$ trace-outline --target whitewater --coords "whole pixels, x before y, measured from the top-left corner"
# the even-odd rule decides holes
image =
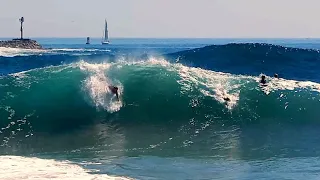
[[[164,40],[141,40],[141,44],[124,43],[124,39],[107,47],[96,45],[69,45],[59,44],[59,39],[54,39],[52,43],[44,44],[51,48],[44,50],[28,50],[4,48],[0,49],[0,131],[0,160],[4,163],[2,169],[8,169],[1,175],[1,179],[17,179],[27,177],[43,179],[218,179],[280,179],[284,178],[299,179],[303,176],[312,179],[317,177],[318,160],[320,150],[318,133],[320,122],[319,106],[320,102],[320,77],[317,71],[320,58],[317,41],[297,40],[284,40],[281,44],[277,41],[266,44],[264,40],[240,40],[226,41],[205,39],[201,40]],[[260,75],[267,75],[268,86],[264,88],[259,87]],[[120,96],[119,102],[109,89],[110,85],[118,87]],[[273,73],[279,73],[280,78],[274,78]],[[13,176],[16,171],[20,171],[19,175]],[[30,166],[22,171],[20,167]],[[66,175],[64,168],[70,169]]]

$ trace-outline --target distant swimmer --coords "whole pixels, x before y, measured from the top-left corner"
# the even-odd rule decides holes
[[[119,101],[118,88],[119,87],[113,86],[108,86],[111,92],[116,95],[118,101]]]
[[[260,82],[262,85],[266,85],[267,81],[266,82],[266,77],[267,76],[263,75],[262,74]]]
[[[274,74],[275,79],[276,78],[279,78],[278,74]]]

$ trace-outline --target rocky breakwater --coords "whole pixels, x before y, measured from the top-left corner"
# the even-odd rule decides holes
[[[26,39],[15,39],[11,40],[5,41],[0,41],[0,47],[14,48],[29,49],[43,49],[41,45],[34,40]]]

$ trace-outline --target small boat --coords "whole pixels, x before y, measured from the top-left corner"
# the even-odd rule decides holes
[[[102,42],[100,42],[104,45],[105,44],[109,44],[108,29],[107,24],[107,20],[105,20],[105,27],[103,35]]]

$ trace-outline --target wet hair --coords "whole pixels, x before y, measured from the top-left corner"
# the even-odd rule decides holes
[[[274,77],[277,78],[279,77],[278,74],[274,74]]]
[[[115,86],[114,89],[118,90],[118,87]]]
[[[266,81],[266,76],[265,75],[261,75],[261,78],[260,83],[264,84],[268,83]]]

